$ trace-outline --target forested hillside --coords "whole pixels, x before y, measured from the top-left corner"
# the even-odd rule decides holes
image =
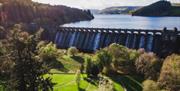
[[[34,24],[47,25],[51,24],[52,25],[58,25],[66,23],[78,21],[83,20],[89,20],[93,19],[93,16],[88,10],[86,11],[74,8],[72,8],[60,5],[54,6],[46,4],[42,4],[34,2],[33,2],[30,0],[0,0],[0,24],[3,25],[12,25],[18,23]]]
[[[159,1],[157,2],[152,4],[148,6],[146,6],[134,12],[133,15],[138,16],[180,16],[180,6],[174,6],[168,1]]]

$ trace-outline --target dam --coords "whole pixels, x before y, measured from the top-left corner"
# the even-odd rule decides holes
[[[87,52],[95,52],[95,51],[108,46],[113,43],[116,43],[127,47],[131,49],[138,49],[143,48],[148,52],[153,52],[161,56],[167,55],[173,53],[179,53],[180,51],[180,31],[176,28],[173,30],[168,30],[165,28],[161,30],[155,30],[135,29],[123,29],[103,28],[92,28],[72,27],[59,27],[55,34],[54,43],[57,44],[57,47],[60,48],[66,49],[73,46],[74,47],[78,48],[80,51]]]

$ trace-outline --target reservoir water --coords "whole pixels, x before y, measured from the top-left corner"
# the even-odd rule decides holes
[[[62,26],[67,27],[81,27],[98,28],[114,28],[131,29],[164,29],[162,28],[167,27],[169,29],[174,29],[172,28],[177,27],[179,31],[180,29],[180,17],[143,17],[139,16],[123,15],[93,15],[96,17],[93,20],[89,21],[83,21],[72,23],[62,25]]]

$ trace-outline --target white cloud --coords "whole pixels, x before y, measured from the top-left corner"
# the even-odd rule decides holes
[[[130,6],[128,5],[135,6],[142,6],[150,4],[159,0],[32,0],[35,1],[45,3],[47,3],[55,5],[65,5],[73,7],[86,9],[89,8],[101,9],[106,7],[115,6]],[[171,1],[180,2],[180,0],[168,0]]]

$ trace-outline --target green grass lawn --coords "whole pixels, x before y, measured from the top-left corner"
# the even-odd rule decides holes
[[[132,77],[130,76],[124,76],[120,79],[123,79],[121,81],[123,82],[125,86],[128,90],[129,91],[142,91],[142,87],[140,83]]]
[[[139,79],[139,78],[126,75],[117,75],[109,77],[115,82],[119,84],[121,84],[129,91],[142,91],[142,87],[141,83],[142,79]]]
[[[0,91],[4,91],[4,88],[1,84],[0,87]]]
[[[3,91],[3,88],[0,84],[0,91]]]
[[[75,81],[75,75],[73,74],[54,74],[49,76],[53,77],[52,78],[52,82],[57,83],[54,87],[54,91],[78,91],[78,89],[77,85]],[[82,90],[83,91],[83,90],[88,91],[95,91],[97,88],[97,86],[95,86],[82,79],[80,83],[80,87]]]
[[[54,91],[97,91],[98,90],[98,86],[96,86],[90,83],[85,80],[81,79],[80,86],[80,90],[78,90],[77,83],[76,85],[75,79],[75,75],[73,74],[54,74],[52,75],[48,75],[52,78],[52,82],[57,83],[54,87]],[[123,89],[121,85],[119,83],[115,82],[114,81],[114,86],[116,91],[123,91]],[[48,76],[47,74],[46,76]],[[81,76],[82,78],[82,75]]]
[[[82,61],[76,61],[79,60],[84,60],[82,58],[78,56],[74,57],[70,57],[66,55],[63,56],[58,58],[58,63],[59,61],[62,65],[61,64],[61,68],[53,68],[51,71],[51,73],[74,73],[78,70],[79,70],[80,67],[82,63]]]
[[[61,58],[63,59],[60,59],[61,63],[63,64],[65,68],[70,70],[71,71],[75,71],[76,72],[80,67],[81,63],[70,57],[66,55]]]
[[[58,83],[54,86],[54,90],[57,91],[70,91],[68,90],[74,91],[78,91],[78,89],[75,80],[75,75],[73,74],[65,74],[68,73],[76,73],[76,72],[79,68],[83,61],[81,57],[78,56],[74,57],[70,57],[66,55],[59,58],[59,61],[63,64],[65,71],[57,69],[53,69],[49,72],[54,73],[59,73],[61,74],[57,74],[51,75],[53,83]],[[141,85],[140,83],[142,82],[136,81],[139,79],[134,79],[133,77],[129,76],[120,76],[118,75],[111,78],[114,83],[114,87],[116,91],[123,91],[123,89],[121,85],[124,85],[127,89],[129,91],[141,91],[142,89]],[[81,91],[97,91],[97,88],[98,86],[93,85],[82,79],[80,85]],[[77,60],[81,60],[82,61],[77,61]]]

